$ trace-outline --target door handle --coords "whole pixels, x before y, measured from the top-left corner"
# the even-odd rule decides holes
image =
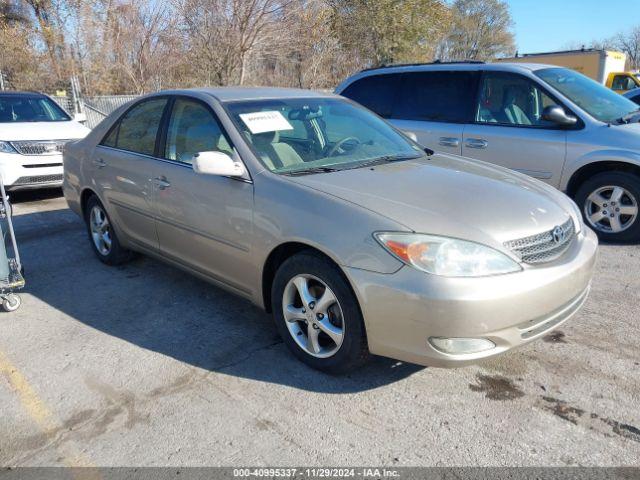
[[[165,190],[165,189],[170,187],[171,183],[163,176],[159,176],[161,177],[157,177],[154,179],[154,183],[159,190]]]
[[[94,165],[98,168],[103,168],[107,166],[107,163],[102,158],[98,158],[93,160]]]
[[[458,138],[454,137],[440,137],[439,140],[439,145],[443,146],[452,147],[458,147],[460,143]]]
[[[470,138],[465,141],[465,146],[469,148],[482,149],[487,148],[488,144],[487,140],[474,138]]]

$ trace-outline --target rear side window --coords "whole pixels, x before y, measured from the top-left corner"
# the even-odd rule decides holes
[[[413,72],[405,74],[405,80],[401,90],[397,97],[391,117],[396,119],[439,122],[462,123],[470,121],[473,116],[473,105],[476,96],[479,74],[475,72],[455,71],[431,71],[429,72]]]
[[[101,143],[102,145],[109,146],[141,154],[154,155],[156,139],[162,117],[163,112],[167,102],[167,98],[158,98],[144,101],[136,105],[125,114],[111,130]]]
[[[384,75],[368,76],[356,81],[349,85],[341,94],[341,95],[359,103],[384,118],[390,118],[395,95],[400,90],[402,79],[402,74],[382,74]]]

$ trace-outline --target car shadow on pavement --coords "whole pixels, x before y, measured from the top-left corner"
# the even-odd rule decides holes
[[[110,267],[101,264],[90,248],[84,225],[68,208],[15,215],[14,220],[18,242],[26,272],[26,292],[47,305],[36,308],[25,294],[22,309],[34,308],[34,316],[45,319],[56,310],[105,334],[119,338],[145,349],[157,352],[196,367],[235,376],[285,385],[305,390],[327,393],[346,393],[370,390],[405,378],[424,368],[374,356],[369,364],[347,376],[330,376],[308,368],[290,354],[278,336],[271,317],[245,300],[158,261],[141,256],[124,266]]]

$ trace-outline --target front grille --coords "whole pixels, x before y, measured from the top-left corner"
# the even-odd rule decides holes
[[[54,155],[62,153],[64,146],[69,140],[54,140],[50,141],[46,140],[44,141],[20,141],[10,142],[17,152],[23,155]]]
[[[524,263],[535,264],[549,262],[554,260],[561,256],[569,247],[575,236],[575,230],[572,218],[559,226],[558,234],[561,230],[560,240],[557,235],[554,235],[554,229],[538,234],[511,241],[505,242],[504,245],[518,256]]]
[[[61,182],[63,181],[63,174],[55,174],[53,175],[43,175],[37,176],[21,177],[17,179],[14,183],[16,185],[24,185],[44,183]]]

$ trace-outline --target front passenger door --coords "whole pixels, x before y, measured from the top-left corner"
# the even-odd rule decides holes
[[[253,184],[243,179],[197,174],[192,167],[192,161],[195,154],[206,151],[221,151],[230,155],[234,154],[233,146],[210,107],[203,102],[187,97],[177,97],[173,104],[166,131],[166,138],[162,154],[163,160],[157,162],[154,178],[156,185],[157,230],[161,254],[235,290],[241,294],[249,295],[248,287],[251,283],[249,261],[253,206]]]
[[[483,75],[475,111],[475,122],[465,126],[462,155],[468,157],[492,163],[516,170],[542,180],[558,188],[566,155],[566,130],[541,118],[544,107],[558,103],[530,79],[521,75],[503,72],[487,71]]]

